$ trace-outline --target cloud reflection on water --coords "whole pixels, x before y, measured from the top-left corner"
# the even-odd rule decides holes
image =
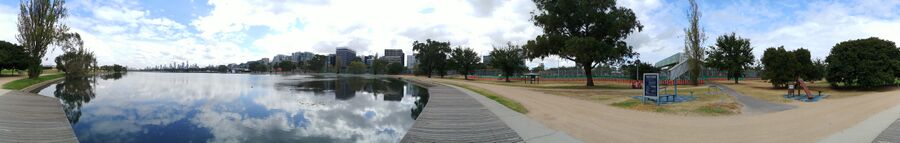
[[[423,101],[427,100],[425,89],[405,82],[393,79],[346,77],[322,77],[267,75],[175,73],[138,73],[121,76],[91,77],[86,80],[68,80],[42,90],[40,94],[58,97],[64,105],[79,139],[83,142],[162,142],[170,141],[187,142],[397,142],[413,124],[415,118],[424,106]],[[69,92],[77,86],[80,92]]]

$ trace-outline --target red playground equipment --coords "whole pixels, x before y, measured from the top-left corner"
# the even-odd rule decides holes
[[[811,99],[815,98],[814,96],[808,88],[808,86],[807,86],[802,78],[798,78],[796,83],[799,87],[797,88],[802,88],[802,90],[806,93],[807,99]],[[794,89],[790,89],[789,94],[789,95],[793,95],[794,91]],[[799,95],[799,90],[798,93]]]

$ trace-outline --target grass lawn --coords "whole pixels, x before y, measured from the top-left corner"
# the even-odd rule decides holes
[[[528,113],[528,110],[522,105],[520,103],[496,94],[496,93],[486,90],[482,88],[470,86],[469,85],[461,84],[450,82],[442,82],[467,89],[482,95],[499,103],[507,107],[508,108],[520,113],[524,114]]]
[[[576,90],[554,89],[534,89],[549,94],[571,97],[591,101],[627,109],[681,115],[716,116],[738,114],[740,111],[740,105],[735,102],[734,98],[718,91],[719,90],[712,88],[691,86],[679,87],[679,95],[690,95],[692,91],[696,99],[692,101],[680,103],[663,105],[658,106],[651,102],[641,103],[641,101],[631,97],[643,94],[640,89],[618,90]],[[672,88],[663,90],[662,93],[666,93],[670,94],[674,92]]]
[[[35,79],[30,79],[26,78],[13,81],[10,82],[3,85],[2,86],[4,89],[19,90],[30,86],[36,84],[40,83],[45,81],[52,80],[64,77],[64,74],[60,73],[56,73],[58,74],[53,74],[41,76]]]
[[[786,103],[794,101],[781,97],[787,93],[788,89],[774,89],[771,84],[763,80],[746,80],[744,81],[740,81],[740,84],[735,84],[732,82],[718,82],[729,87],[745,95],[754,97],[755,98],[771,102],[780,103]],[[833,89],[826,81],[817,81],[814,83],[809,83],[807,84],[810,90],[813,94],[818,94],[819,90],[824,94],[829,95],[826,99],[835,99],[851,97],[867,94],[880,92],[894,89],[892,88],[886,88],[871,90],[838,89]]]

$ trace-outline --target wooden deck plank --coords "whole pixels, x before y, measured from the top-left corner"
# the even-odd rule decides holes
[[[73,130],[58,99],[20,91],[11,91],[0,97],[0,142],[78,142]]]
[[[475,99],[458,90],[451,87],[440,85],[428,87],[429,99],[425,108],[418,118],[411,129],[407,133],[400,142],[523,142],[523,139],[514,131],[510,128],[493,113]]]

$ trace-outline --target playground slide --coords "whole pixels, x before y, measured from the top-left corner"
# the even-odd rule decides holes
[[[811,91],[810,91],[802,78],[798,78],[798,81],[797,81],[807,95],[808,99],[813,99],[814,97],[812,93],[811,95]]]

